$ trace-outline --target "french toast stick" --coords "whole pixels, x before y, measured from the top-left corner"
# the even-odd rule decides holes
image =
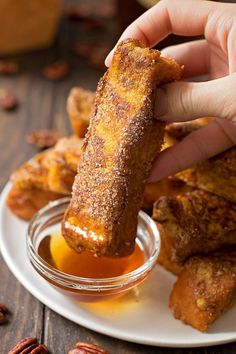
[[[157,224],[161,237],[162,245],[158,261],[169,269],[171,265],[181,267],[188,257],[199,254],[206,254],[216,250],[225,245],[236,245],[236,205],[226,200],[211,193],[199,190],[194,191],[173,197],[162,197],[154,204],[153,215],[152,217]],[[178,271],[173,272],[178,273]]]
[[[53,156],[48,173],[48,186],[50,191],[67,195],[71,194],[72,187],[77,170],[78,163],[80,159],[82,152],[83,139],[80,139],[74,136],[68,138],[66,137],[60,139],[53,149]]]
[[[49,190],[48,181],[48,174],[51,161],[53,154],[53,149],[48,149],[39,153],[34,156],[29,160],[24,163],[16,170],[12,173],[10,179],[13,184],[19,188],[24,189],[30,189],[35,188],[43,190]]]
[[[159,181],[152,183],[146,183],[145,188],[144,194],[143,198],[142,209],[149,213],[153,211],[153,205],[160,197],[165,196],[173,196],[187,192],[191,191],[194,189],[192,187],[188,185],[182,180],[174,176],[169,176],[164,178]]]
[[[229,248],[223,249],[218,252],[205,256],[195,256],[190,258],[186,263],[182,271],[178,277],[173,287],[169,301],[169,306],[175,318],[181,320],[185,323],[190,325],[200,331],[205,332],[213,322],[233,306],[236,302],[236,246],[230,246]]]
[[[153,204],[159,197],[164,196],[173,196],[187,192],[193,190],[192,184],[188,182],[189,178],[182,178],[186,171],[182,171],[179,175],[179,179],[177,175],[173,176],[169,176],[157,182],[151,183],[147,183],[145,187],[142,209],[149,213],[152,212]],[[162,147],[162,151],[176,144],[186,136],[190,133],[199,128],[207,124],[211,121],[211,117],[203,117],[205,118],[200,118],[192,122],[171,123],[165,126],[164,142]],[[189,169],[189,174],[191,170],[193,169]]]
[[[115,52],[111,66],[99,82],[95,98],[95,107],[86,139],[85,151],[80,161],[78,171],[73,187],[72,200],[64,216],[62,227],[62,233],[69,245],[78,252],[89,250],[99,255],[114,256],[124,256],[133,252],[137,226],[137,216],[141,206],[145,182],[149,174],[152,161],[161,148],[164,132],[164,124],[153,118],[155,89],[157,85],[181,78],[182,69],[174,60],[160,57],[160,52],[146,48],[138,41],[129,39],[120,43]]]
[[[211,192],[233,202],[236,202],[236,147],[232,147],[232,148],[213,157],[206,160],[202,161],[190,168],[180,172],[177,175],[180,179],[184,181],[189,185]]]
[[[64,195],[36,188],[21,188],[13,184],[7,196],[7,205],[14,214],[20,218],[26,220],[30,220],[35,213],[41,208],[47,204],[51,201],[65,197]]]
[[[71,137],[62,137],[57,143],[54,148],[46,150],[37,154],[28,161],[24,163],[15,171],[11,174],[11,182],[16,186],[22,189],[36,189],[55,192],[56,193],[67,195],[71,193],[72,187],[76,173],[78,164],[82,151],[83,140],[76,137],[75,135]]]
[[[89,91],[91,90],[86,90],[80,87],[73,87],[70,92],[67,101],[67,113],[68,113],[72,128],[74,132],[79,138],[83,138],[87,131],[89,124],[90,119],[92,115],[94,104],[95,92]]]
[[[233,202],[236,202],[236,147],[233,147],[211,158],[201,161],[187,169],[177,173],[176,177],[182,180],[189,185],[196,188],[206,190]],[[209,122],[212,118],[204,118],[190,123],[176,123],[168,125],[165,129],[165,136],[166,144],[170,146],[176,144],[188,135]]]

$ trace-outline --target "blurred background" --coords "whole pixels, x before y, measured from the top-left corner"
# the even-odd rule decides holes
[[[35,0],[31,1],[23,0],[0,0],[0,7],[1,32],[0,37],[0,56],[6,56],[27,51],[49,47],[54,43],[60,46],[61,54],[65,54],[71,47],[71,45],[85,42],[92,44],[94,38],[93,34],[96,34],[96,45],[101,44],[105,51],[105,45],[112,45],[118,36],[133,20],[139,16],[147,9],[156,4],[158,0],[69,0]],[[171,36],[171,38],[159,45],[159,49],[168,43],[179,41],[175,36]],[[227,2],[236,2],[234,1],[224,1]],[[101,50],[98,55],[101,56]],[[93,57],[92,61],[96,61]]]

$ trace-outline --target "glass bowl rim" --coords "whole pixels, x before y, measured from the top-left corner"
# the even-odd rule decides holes
[[[39,256],[35,246],[34,245],[32,239],[38,228],[34,229],[39,218],[52,209],[63,205],[64,204],[69,204],[70,200],[69,196],[50,202],[36,213],[30,221],[27,230],[26,238],[27,248],[27,255],[33,266],[37,268],[39,271],[44,273],[48,278],[52,279],[55,283],[59,283],[64,286],[75,289],[78,288],[81,290],[90,290],[99,291],[112,289],[127,285],[132,282],[141,278],[155,266],[160,251],[161,241],[159,231],[155,223],[148,214],[141,210],[138,217],[142,219],[144,223],[150,227],[153,237],[151,254],[142,265],[130,272],[123,275],[105,278],[89,278],[72,275],[63,272],[51,266],[43,259]],[[48,217],[46,221],[51,220]]]

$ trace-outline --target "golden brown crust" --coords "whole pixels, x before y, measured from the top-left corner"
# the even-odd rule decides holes
[[[161,225],[163,246],[161,250],[161,257],[165,258],[177,265],[181,266],[188,257],[197,254],[205,254],[215,250],[226,244],[236,244],[236,205],[233,204],[213,194],[204,191],[197,190],[174,197],[162,197],[154,204],[153,217],[159,227]]]
[[[24,219],[29,220],[36,211],[37,211],[49,201],[57,199],[62,197],[62,195],[67,195],[71,194],[73,184],[82,150],[83,140],[73,136],[72,137],[60,139],[53,149],[47,150],[38,154],[24,164],[12,174],[11,179],[13,186],[8,197],[8,204],[12,211],[18,216]]]
[[[233,305],[236,300],[236,247],[231,245],[230,249],[223,250],[209,256],[205,256],[193,257],[189,259],[174,285],[170,298],[169,305],[171,310],[175,317],[201,331],[206,331],[210,325]]]
[[[192,167],[177,174],[179,178],[180,178],[190,185],[199,188],[216,194],[236,203],[236,148],[234,147],[218,155],[207,160],[203,161]]]
[[[190,122],[172,123],[168,124],[165,128],[165,138],[167,147],[171,145],[173,145],[177,143],[187,136],[189,134],[202,127],[206,125],[212,121],[212,118],[208,117],[203,117],[205,118],[200,118]]]
[[[137,225],[137,215],[141,205],[145,181],[150,170],[152,160],[161,147],[163,136],[163,123],[153,119],[153,110],[154,90],[157,84],[180,78],[182,69],[173,60],[161,58],[159,52],[146,48],[137,41],[127,40],[119,45],[114,55],[112,65],[99,83],[95,100],[95,109],[86,138],[86,149],[79,166],[79,170],[74,183],[72,200],[64,219],[63,228],[63,234],[70,245],[78,251],[82,251],[85,248],[99,254],[112,255],[124,255],[129,254],[133,251]]]
[[[36,155],[31,159],[20,166],[11,176],[12,183],[22,189],[28,189],[35,188],[47,191],[50,191],[66,195],[71,193],[72,187],[76,173],[78,164],[82,151],[83,140],[73,136],[68,138],[66,137],[60,139],[53,149],[49,149]]]
[[[87,131],[94,106],[95,93],[89,90],[86,90],[80,87],[74,87],[70,92],[67,101],[67,110],[74,133],[80,138],[84,137]]]
[[[145,189],[143,199],[142,209],[148,212],[152,212],[153,206],[153,205],[157,199],[158,199],[162,196],[173,196],[187,192],[192,190],[193,188],[192,187],[187,185],[183,180],[181,180],[174,176],[169,176],[157,182],[153,183],[148,183],[145,185]]]
[[[13,213],[19,217],[25,220],[30,220],[35,213],[49,202],[63,197],[63,195],[49,191],[45,191],[40,189],[34,188],[25,188],[23,189],[15,185],[13,185],[7,197],[7,204]]]
[[[191,186],[208,191],[225,198],[236,203],[236,146],[230,149],[206,160],[202,161],[186,170],[179,172],[176,176]],[[176,144],[190,133],[204,125],[210,121],[210,117],[193,122],[169,124],[165,129],[165,142],[167,147]]]
[[[185,262],[181,262],[173,261],[172,252],[173,254],[173,240],[167,235],[165,227],[161,224],[160,223],[156,223],[157,226],[159,231],[161,242],[161,247],[159,255],[157,260],[160,265],[172,273],[176,275],[180,274],[183,268],[183,263]]]
[[[10,177],[12,183],[22,189],[33,188],[38,188],[44,190],[49,190],[48,181],[48,173],[50,165],[51,158],[53,154],[53,149],[49,149],[36,155],[28,161],[22,164],[16,171],[12,173],[11,178]]]
[[[53,151],[53,157],[51,160],[50,167],[48,173],[48,184],[49,190],[59,193],[70,194],[72,190],[72,187],[76,173],[78,164],[82,153],[83,140],[73,136],[69,138],[63,138],[59,140],[55,147]]]

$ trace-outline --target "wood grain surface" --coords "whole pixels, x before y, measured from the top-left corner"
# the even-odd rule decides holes
[[[8,179],[11,172],[24,161],[36,153],[37,149],[27,144],[24,139],[26,133],[34,129],[49,128],[54,128],[66,133],[71,131],[65,109],[66,98],[71,87],[80,85],[86,88],[95,89],[98,80],[102,73],[88,65],[85,60],[72,56],[69,49],[71,40],[75,37],[75,27],[78,38],[82,35],[78,30],[79,26],[75,23],[69,25],[66,21],[62,27],[57,41],[54,47],[48,50],[40,51],[18,57],[21,72],[15,77],[0,77],[0,87],[8,88],[16,95],[20,103],[19,108],[13,112],[6,112],[0,111],[0,183],[1,189]],[[52,354],[63,354],[73,347],[77,341],[92,341],[103,346],[113,354],[229,354],[236,354],[236,343],[208,348],[186,349],[173,349],[152,347],[133,344],[105,336],[84,328],[63,318],[43,305],[25,290],[10,272],[0,256],[0,301],[6,304],[11,312],[8,324],[0,326],[0,354],[7,354],[10,349],[16,342],[25,337],[35,336],[48,346]],[[42,67],[61,56],[69,58],[72,66],[72,72],[68,78],[59,82],[50,82],[41,75]],[[96,35],[97,40],[104,41],[109,37],[107,32]],[[140,327],[143,321],[140,317]]]

